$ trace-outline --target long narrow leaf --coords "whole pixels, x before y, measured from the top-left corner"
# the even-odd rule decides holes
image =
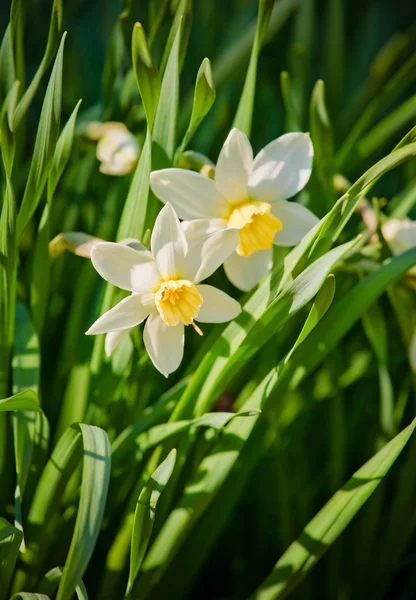
[[[382,481],[409,440],[416,427],[416,418],[412,423],[392,440],[355,473],[352,477],[331,499],[306,527],[298,539],[293,543],[279,560],[271,573],[259,589],[251,597],[260,600],[275,600],[287,597],[313,567],[339,536]]]
[[[49,596],[54,596],[58,588],[63,573],[63,569],[60,567],[55,567],[46,573],[39,585],[39,589],[40,593],[45,594]],[[84,584],[81,580],[75,590],[78,600],[88,600],[88,595]]]
[[[17,237],[19,238],[37,207],[47,180],[59,134],[62,94],[62,77],[63,53],[66,34],[64,34],[58,52],[52,72],[43,104],[29,173],[21,206],[19,212],[17,222]]]
[[[127,588],[127,596],[129,596],[132,590],[149,542],[155,517],[157,502],[173,471],[176,459],[176,450],[173,449],[152,475],[140,494],[136,507],[134,518],[131,543],[131,554],[129,578]]]
[[[249,137],[251,132],[251,128],[257,75],[257,65],[260,51],[264,40],[274,4],[274,0],[259,0],[259,5],[257,25],[249,65],[243,90],[234,120],[233,125],[241,130]]]
[[[132,52],[133,68],[145,111],[148,127],[152,129],[159,99],[161,85],[160,74],[151,54],[143,28],[140,23],[136,23],[133,29],[132,46]]]
[[[17,529],[4,519],[0,518],[0,594],[0,600],[6,600],[8,591],[18,555],[21,542],[23,537],[22,532]]]
[[[51,19],[46,50],[38,69],[29,86],[16,108],[13,120],[13,128],[16,129],[29,108],[33,100],[42,78],[49,66],[58,47],[59,37],[62,25],[62,0],[54,0],[52,10]],[[13,25],[12,15],[14,11],[12,9],[11,20]]]

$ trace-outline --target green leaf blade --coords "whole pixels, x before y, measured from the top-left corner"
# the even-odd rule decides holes
[[[31,165],[22,202],[17,219],[17,237],[20,238],[25,228],[37,207],[47,180],[59,134],[62,96],[62,80],[63,54],[66,34],[64,33],[58,52],[49,82],[42,108]]]
[[[416,418],[412,423],[385,446],[362,467],[352,477],[331,499],[306,527],[300,537],[288,549],[276,564],[272,572],[262,585],[252,596],[253,600],[275,600],[287,597],[306,575],[348,525],[358,511],[376,489],[390,469],[408,442],[416,427]]]
[[[135,510],[131,542],[131,552],[129,578],[127,588],[127,595],[129,596],[132,590],[150,540],[157,503],[159,498],[171,476],[175,465],[176,457],[176,450],[173,449],[152,475],[146,485],[141,492]]]

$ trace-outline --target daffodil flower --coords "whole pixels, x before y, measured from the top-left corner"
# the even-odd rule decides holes
[[[151,237],[151,251],[138,251],[128,246],[109,242],[98,244],[92,249],[91,258],[94,267],[103,278],[121,289],[128,290],[131,294],[99,318],[86,333],[90,335],[113,332],[107,346],[110,351],[118,336],[146,320],[144,330],[144,345],[155,367],[166,376],[177,369],[182,359],[184,342],[184,326],[191,325],[201,334],[196,322],[217,323],[229,321],[240,313],[240,305],[228,295],[212,286],[199,283],[212,274],[234,250],[238,243],[238,230],[224,229],[208,236],[202,245],[193,246],[192,236],[188,239],[171,205],[167,204],[159,213]]]
[[[81,232],[65,232],[59,234],[49,242],[49,255],[52,260],[56,259],[62,253],[67,250],[78,256],[91,259],[92,249],[98,244],[105,242],[103,239]],[[107,333],[105,340],[105,352],[109,357],[121,342],[124,336],[134,329],[133,328]],[[125,245],[141,251],[147,251],[147,249],[140,241],[133,238],[126,238],[118,243]]]
[[[311,174],[313,155],[313,148],[309,135],[304,133],[288,133],[269,143],[254,159],[251,145],[244,133],[235,128],[230,133],[220,153],[216,167],[214,180],[196,172],[173,168],[156,171],[151,174],[151,186],[154,193],[164,202],[170,202],[181,219],[192,220],[187,224],[195,238],[225,228],[235,228],[239,230],[239,243],[237,249],[224,263],[225,271],[230,281],[241,290],[251,290],[267,273],[272,263],[272,245],[290,247],[296,245],[309,230],[318,222],[318,218],[301,204],[287,201],[305,186]]]
[[[407,219],[403,220],[393,219],[389,219],[383,224],[381,228],[383,236],[387,243],[393,255],[398,255],[416,246],[416,222]],[[410,275],[416,276],[416,266],[411,268],[407,273]]]
[[[97,149],[96,148],[97,159],[101,162],[100,171],[109,175],[124,175],[134,170],[138,159],[139,151],[139,146],[136,139],[123,123],[119,122],[90,122],[86,129],[86,135],[92,140],[98,140]]]

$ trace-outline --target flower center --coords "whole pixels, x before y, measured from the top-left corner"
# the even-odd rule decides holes
[[[235,206],[230,214],[227,224],[229,228],[236,228],[240,230],[239,237],[239,244],[236,251],[241,256],[247,257],[257,251],[267,249],[271,247],[273,243],[274,235],[282,229],[282,222],[271,213],[271,205],[264,202],[252,201],[248,201]]]
[[[170,280],[162,283],[157,291],[155,295],[155,301],[156,307],[163,321],[170,326],[174,326],[181,322],[186,325],[192,324],[194,319],[197,315],[202,304],[203,300],[196,287],[191,281],[185,280]]]

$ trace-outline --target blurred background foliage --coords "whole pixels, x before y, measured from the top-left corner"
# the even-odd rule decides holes
[[[276,410],[269,412],[260,427],[261,458],[252,468],[242,491],[218,537],[207,541],[206,555],[187,577],[187,563],[194,544],[204,539],[203,528],[191,535],[185,552],[176,557],[159,587],[152,592],[151,598],[171,598],[242,599],[263,580],[282,553],[330,496],[415,413],[415,377],[410,371],[403,329],[392,311],[391,298],[385,295],[377,305],[377,314],[356,324],[320,367],[302,385],[274,398]],[[335,149],[334,171],[353,181],[389,152],[416,122],[416,3],[386,0],[277,0],[266,42],[260,56],[251,140],[255,151],[285,131],[310,129],[309,109],[311,93],[317,80],[323,78]],[[336,545],[291,597],[300,599],[395,598],[410,600],[416,597],[416,516],[413,509],[416,496],[416,439]],[[142,143],[146,125],[137,87],[131,73],[130,42],[133,23],[140,20],[149,35],[152,11],[164,1],[71,0],[64,3],[63,29],[68,31],[64,62],[62,121],[66,122],[79,98],[83,99],[77,127],[92,119],[123,121]],[[192,141],[191,147],[215,160],[233,121],[243,85],[259,6],[255,0],[195,0],[189,44],[181,76],[179,130],[186,128],[196,74],[205,55],[211,60],[217,95],[214,106]],[[71,421],[83,419],[85,406],[71,403],[82,391],[83,371],[91,356],[93,341],[82,334],[95,315],[99,299],[99,280],[88,262],[67,253],[53,265],[48,323],[42,334],[42,399],[55,440]],[[113,241],[130,180],[101,175],[93,146],[77,136],[73,154],[54,203],[50,238],[63,231],[83,231]],[[99,407],[101,395],[124,394],[119,381],[103,376],[94,391],[96,413],[90,420],[105,427],[112,438],[183,375],[199,344],[196,336],[190,335],[184,369],[165,382],[145,359],[140,362],[140,394],[130,396],[130,412],[124,416],[122,403]],[[244,389],[240,380],[233,381],[216,406],[228,411],[237,396],[237,408],[266,373],[288,351],[306,316],[303,312],[291,320],[280,337],[273,337],[249,362],[251,379]],[[42,58],[48,33],[51,1],[31,0],[25,13],[25,74],[29,82]],[[398,205],[399,194],[415,186],[416,170],[414,159],[389,173],[373,189],[381,208]],[[18,293],[29,305],[29,279],[38,212],[22,239],[22,274]],[[97,576],[117,526],[105,521],[108,537],[101,540],[84,580],[91,593],[101,588]],[[47,81],[44,77],[25,126],[26,149],[32,147]],[[178,2],[170,0],[152,51],[158,65]],[[342,265],[335,295],[338,300],[363,276],[359,266]],[[387,395],[395,407],[394,431],[385,431],[379,393],[382,385],[392,386]],[[305,194],[311,208],[321,217],[327,211],[318,183],[312,180]],[[360,216],[355,214],[341,238],[347,240],[364,228]],[[408,300],[414,312],[414,291],[400,283],[392,293]],[[0,28],[5,30],[10,6],[4,1],[0,9]],[[377,346],[387,344],[388,362],[380,361]],[[399,485],[405,488],[400,507],[394,500]],[[355,140],[351,135],[362,118],[366,119]],[[236,294],[220,272],[223,289]],[[377,259],[386,255],[386,247],[378,248]],[[374,346],[371,332],[374,325],[378,335]],[[118,422],[118,432],[111,431],[112,419]],[[118,19],[127,6],[130,13]]]
[[[288,71],[298,91],[299,119],[302,129],[308,130],[308,102],[315,82],[320,78],[326,82],[330,115],[334,117],[333,125],[336,147],[340,146],[366,102],[413,52],[415,44],[415,6],[407,0],[399,0],[393,4],[388,0],[355,0],[345,3],[334,0],[310,2],[299,0],[284,0],[278,17],[272,20],[258,69],[258,78],[252,138],[253,148],[259,148],[285,130],[286,119],[280,81],[281,71]],[[231,0],[227,2],[195,0],[189,44],[181,77],[181,99],[186,102],[180,118],[183,129],[197,71],[204,57],[209,57],[213,65],[217,97],[215,105],[194,139],[193,146],[215,158],[231,125],[241,92],[257,15],[257,2],[253,0]],[[83,99],[83,110],[95,110],[97,114],[109,113],[109,107],[103,106],[103,84],[105,57],[115,24],[123,8],[123,2],[108,0],[94,1],[72,0],[64,5],[63,30],[69,31],[64,58],[64,74],[63,118],[67,118],[79,98]],[[42,57],[47,36],[51,6],[49,0],[32,0],[28,5],[25,44],[25,61],[28,81],[32,77]],[[131,67],[129,48],[132,26],[137,20],[145,25],[149,22],[149,1],[132,0],[124,4],[130,7],[130,16],[122,20],[126,53],[123,57],[124,73]],[[139,103],[138,89],[132,85],[130,102],[111,110],[111,119],[129,120],[131,126],[144,117],[141,111],[135,114],[134,103]],[[172,18],[179,1],[171,0],[167,4],[166,16],[152,50],[156,63],[160,62],[170,26],[169,13]],[[411,74],[408,87],[392,103],[376,115],[380,120],[405,98],[409,98],[416,89]],[[9,3],[4,2],[0,11],[0,25],[3,31],[8,23]],[[39,113],[43,95],[39,93],[35,100]],[[338,5],[343,6],[341,23],[336,14]],[[35,110],[32,114],[34,130],[37,123]],[[47,81],[45,77],[40,90],[46,91]],[[379,147],[377,159],[386,148]],[[161,0],[153,6],[164,4]],[[403,133],[408,123],[403,123]]]

